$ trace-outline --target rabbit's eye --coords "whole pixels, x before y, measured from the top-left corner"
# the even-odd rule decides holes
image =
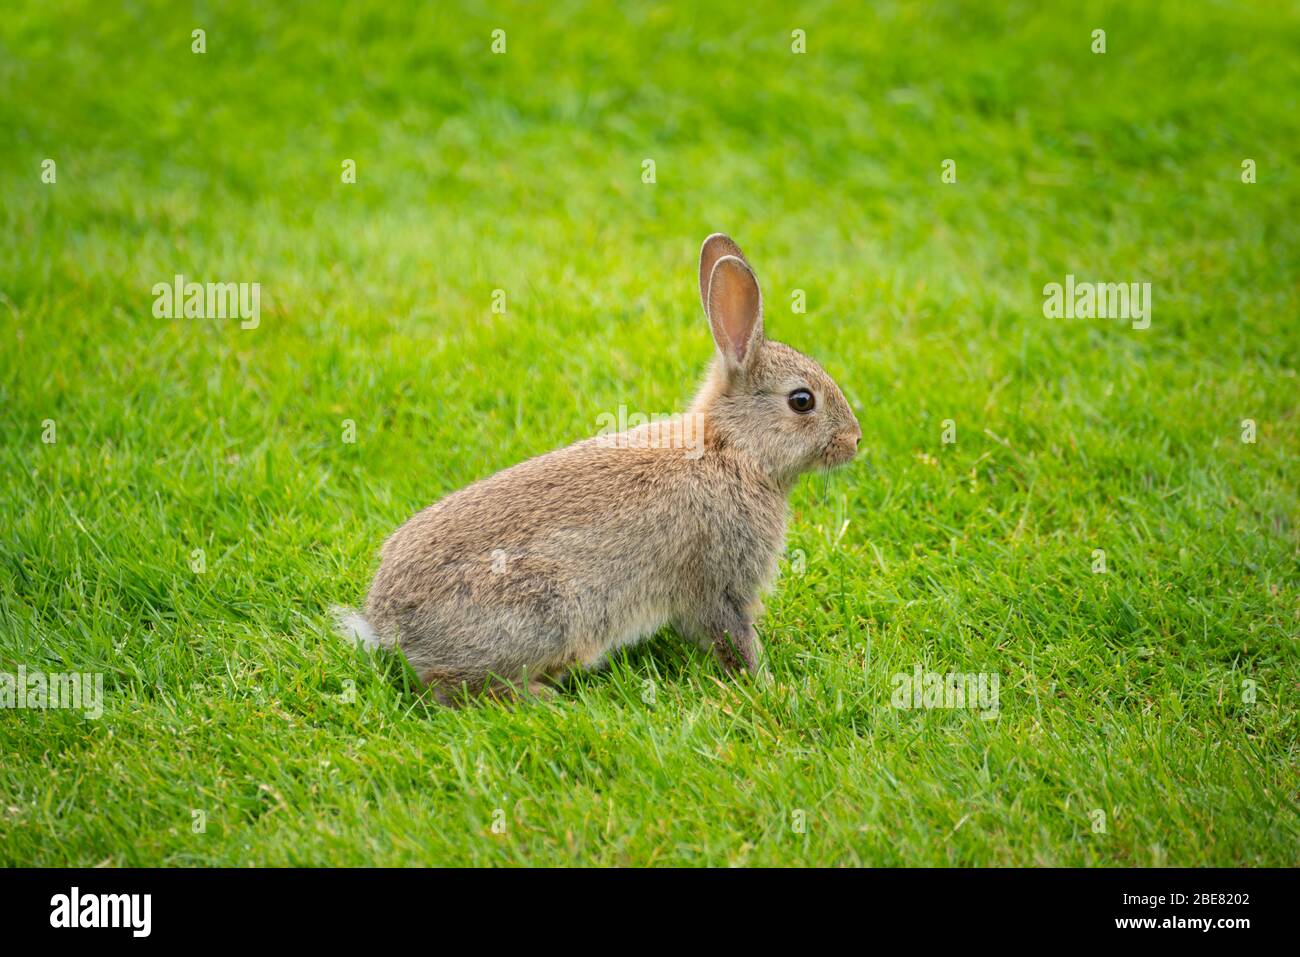
[[[797,413],[806,414],[814,410],[815,406],[815,399],[811,391],[804,389],[797,389],[789,394],[788,399],[788,403],[790,408]]]

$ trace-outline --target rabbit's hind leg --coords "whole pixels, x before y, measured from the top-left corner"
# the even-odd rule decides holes
[[[547,676],[542,676],[513,681],[496,680],[489,683],[483,690],[483,697],[499,703],[507,703],[530,700],[534,701],[545,700],[555,697],[559,692]]]

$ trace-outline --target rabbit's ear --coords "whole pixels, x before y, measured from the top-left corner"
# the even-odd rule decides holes
[[[724,256],[733,256],[748,264],[742,252],[730,237],[721,233],[714,233],[705,240],[701,247],[699,267],[699,282],[701,303],[707,317],[709,313],[708,295],[710,278],[717,261]]]
[[[713,266],[708,286],[706,308],[715,342],[729,369],[742,372],[751,364],[763,340],[761,295],[757,280],[749,266],[742,259],[732,256],[722,256]]]

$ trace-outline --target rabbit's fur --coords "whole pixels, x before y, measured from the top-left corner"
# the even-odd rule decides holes
[[[715,653],[726,669],[756,671],[762,651],[754,626],[761,591],[773,580],[784,541],[788,494],[802,471],[843,464],[853,457],[862,432],[841,391],[815,361],[763,336],[761,293],[746,259],[730,238],[717,233],[704,241],[700,261],[700,295],[719,351],[686,417],[586,440],[524,462],[453,493],[412,517],[388,539],[361,618],[352,612],[341,624],[355,636],[402,650],[421,679],[443,700],[510,685],[536,689],[576,666],[597,667],[613,649],[642,640],[667,624]],[[816,396],[812,412],[795,412],[788,396],[800,388]]]

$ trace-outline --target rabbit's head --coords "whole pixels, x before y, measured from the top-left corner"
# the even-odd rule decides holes
[[[692,411],[705,415],[710,444],[744,450],[764,472],[779,482],[792,482],[801,472],[845,464],[855,455],[862,430],[838,386],[816,362],[784,344],[766,339],[763,332],[762,299],[757,279],[741,251],[729,237],[716,233],[706,239],[701,249],[699,278],[701,298],[718,352]]]

